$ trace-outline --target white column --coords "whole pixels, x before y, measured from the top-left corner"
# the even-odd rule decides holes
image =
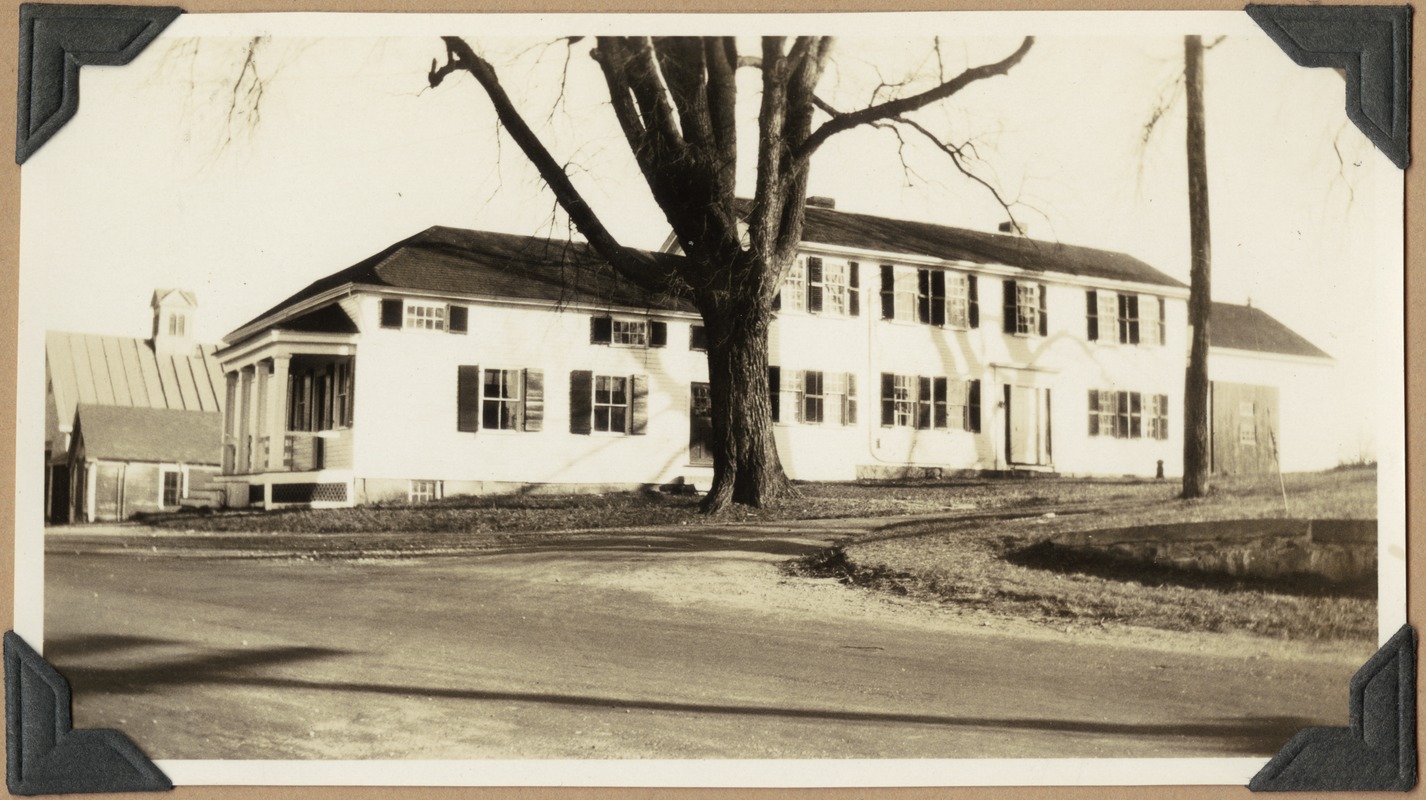
[[[251,457],[252,453],[251,442],[254,427],[253,422],[253,385],[254,367],[248,366],[240,370],[239,394],[241,406],[239,419],[238,438],[238,472],[245,473],[252,471]]]
[[[267,384],[266,409],[267,415],[266,428],[269,438],[268,462],[267,467],[268,471],[281,471],[283,467],[288,399],[287,394],[290,357],[283,355],[273,357],[272,374],[268,377]]]

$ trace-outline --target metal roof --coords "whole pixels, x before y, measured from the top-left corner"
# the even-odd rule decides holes
[[[143,338],[51,331],[46,332],[46,370],[58,424],[69,424],[78,404],[215,412],[222,411],[224,379],[212,345],[196,345],[188,354],[160,354]]]

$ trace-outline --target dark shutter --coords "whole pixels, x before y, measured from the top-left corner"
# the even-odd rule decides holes
[[[481,374],[479,366],[460,365],[458,369],[457,404],[457,430],[463,432],[472,432],[478,430],[480,417],[480,402]]]
[[[970,328],[974,329],[979,328],[978,280],[976,275],[971,274],[967,276],[968,304],[968,322]]]
[[[605,316],[591,318],[591,336],[590,340],[591,344],[610,344],[612,340],[612,318]]]
[[[946,274],[942,271],[936,270],[931,272],[930,281],[931,296],[930,309],[930,324],[943,327],[946,321]]]
[[[1163,297],[1156,298],[1159,324],[1158,329],[1158,344],[1161,346],[1166,344],[1166,303]]]
[[[466,333],[468,330],[468,307],[459,305],[450,305],[447,311],[447,330],[452,333]]]
[[[399,299],[382,299],[380,306],[380,325],[384,328],[401,328],[403,321],[403,301]]]
[[[1043,283],[1038,286],[1039,336],[1047,336],[1048,331],[1047,312],[1047,288]]]
[[[932,380],[928,377],[918,377],[917,379],[914,426],[918,429],[928,429],[932,427],[932,407],[933,403],[932,386]]]
[[[967,430],[976,433],[981,432],[981,384],[980,379],[969,381],[967,404]]]
[[[1016,286],[1015,281],[1007,279],[1002,281],[1003,291],[1003,332],[1014,334],[1017,330],[1017,323]]]
[[[593,372],[586,370],[577,370],[570,373],[569,407],[570,411],[570,432],[576,434],[590,434],[592,426]]]
[[[821,313],[823,305],[823,263],[821,258],[809,257],[806,264],[806,310],[810,313]]]
[[[1099,335],[1099,326],[1097,294],[1096,290],[1087,290],[1086,295],[1087,329],[1087,336],[1089,341],[1098,341]]]
[[[770,412],[772,422],[780,422],[780,367],[776,366],[769,366],[768,371],[768,385]]]
[[[920,268],[917,272],[917,319],[921,324],[929,323],[931,319],[931,304],[930,271]]]
[[[880,270],[881,296],[881,319],[895,319],[894,281],[894,274],[892,265],[881,265]]]
[[[944,377],[935,377],[933,381],[933,394],[932,427],[939,429],[948,428],[948,379]]]
[[[660,321],[650,321],[649,326],[649,342],[651,347],[665,347],[667,344],[667,323]]]
[[[543,373],[541,369],[526,368],[524,374],[523,411],[522,414],[524,431],[535,432],[542,430],[544,413],[544,396]]]
[[[1088,392],[1088,436],[1100,436],[1099,415],[1100,406],[1098,390],[1090,389]]]
[[[689,350],[707,350],[707,341],[706,328],[702,325],[694,324],[690,326]]]
[[[648,377],[644,375],[633,375],[630,384],[631,388],[630,405],[630,425],[629,434],[634,435],[643,435],[647,433],[648,415]]]
[[[1128,313],[1127,317],[1128,325],[1129,343],[1134,344],[1140,344],[1139,299],[1138,295],[1129,295],[1125,296],[1128,301]]]
[[[857,387],[856,374],[850,372],[845,375],[846,384],[845,407],[843,419],[843,425],[855,425],[857,421]]]
[[[860,293],[859,264],[855,262],[848,262],[848,283],[847,312],[849,316],[859,316],[860,310]]]
[[[895,375],[890,373],[881,373],[881,392],[882,404],[881,425],[885,427],[894,426],[895,422]]]

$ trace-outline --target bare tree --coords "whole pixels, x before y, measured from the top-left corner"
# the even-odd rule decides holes
[[[481,86],[511,137],[531,161],[581,234],[618,273],[633,280],[682,288],[700,312],[707,330],[715,479],[702,507],[713,513],[733,502],[762,506],[793,491],[778,457],[770,415],[767,347],[773,300],[801,242],[811,157],[836,134],[869,125],[902,125],[933,140],[961,168],[961,154],[905,115],[948,98],[977,81],[1008,73],[1033,46],[1032,36],[1002,60],[968,69],[923,91],[897,96],[897,86],[883,85],[866,106],[847,111],[837,109],[816,95],[834,43],[830,37],[763,37],[760,55],[741,56],[732,37],[598,37],[591,52],[608,86],[612,109],[653,197],[663,211],[686,258],[664,272],[651,274],[649,264],[620,245],[504,91],[494,67],[460,37],[444,37],[448,60],[442,67],[433,62],[429,78],[433,88],[455,72],[469,72]],[[737,90],[735,74],[740,66],[761,70],[755,189],[745,209],[737,204]]]

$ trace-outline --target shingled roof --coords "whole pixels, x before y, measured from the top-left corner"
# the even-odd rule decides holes
[[[1251,306],[1214,302],[1211,307],[1209,326],[1210,346],[1240,350],[1319,358],[1331,358],[1331,356],[1262,310]]]
[[[1033,239],[1018,235],[985,232],[930,223],[855,213],[809,204],[805,210],[803,243],[921,256],[978,264],[1001,265],[1034,271],[1179,288],[1188,286],[1138,259],[1123,253],[1087,247]],[[740,212],[747,213],[752,201],[738,200]]]
[[[217,412],[189,411],[140,407],[108,406],[80,404],[76,414],[76,436],[82,438],[86,458],[130,461],[202,464],[219,464],[221,459],[222,414]]]
[[[679,256],[630,249],[635,261],[650,268],[646,286],[621,277],[587,244],[500,233],[435,226],[398,242],[352,266],[315,281],[242,326],[247,327],[296,304],[347,284],[362,286],[594,305],[603,307],[646,308],[693,311],[691,304],[658,289],[657,277],[663,265]]]

